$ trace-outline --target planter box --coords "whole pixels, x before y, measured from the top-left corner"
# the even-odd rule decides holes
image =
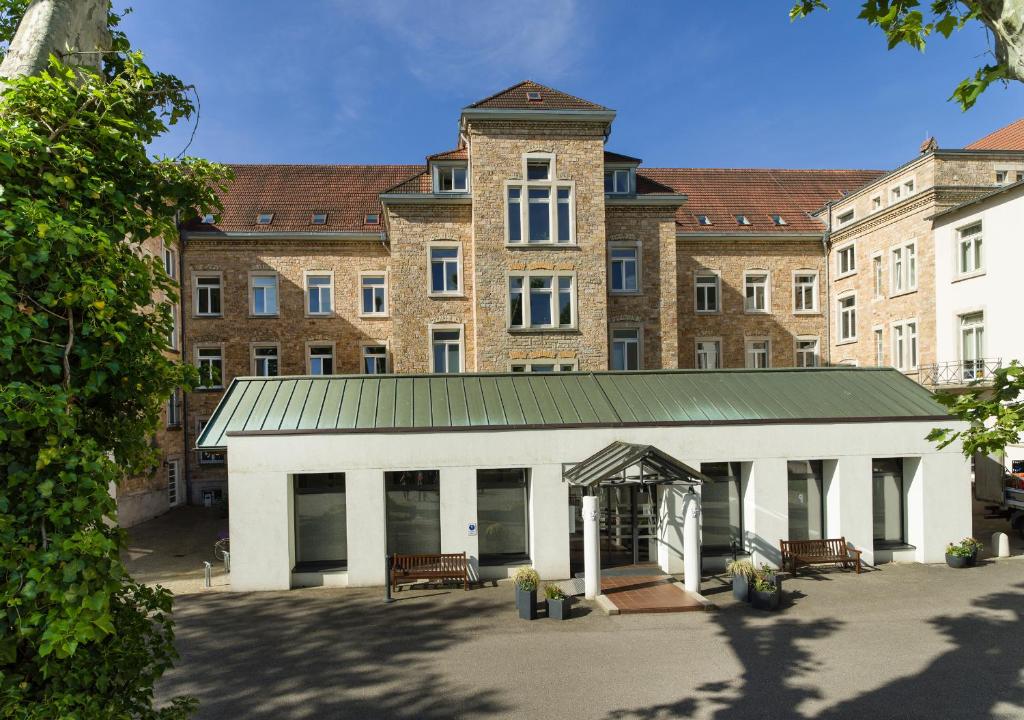
[[[565,620],[570,618],[571,614],[571,599],[567,597],[562,599],[547,599],[547,612],[549,618],[557,620]]]
[[[781,590],[777,588],[773,591],[766,592],[762,592],[752,589],[750,594],[752,606],[758,609],[772,611],[778,609],[781,599]]]
[[[516,585],[515,590],[516,605],[520,619],[532,620],[537,618],[537,590],[523,590],[520,586]]]
[[[746,575],[737,575],[732,577],[732,594],[735,599],[744,602],[750,602],[750,583]]]
[[[945,557],[948,567],[959,569],[968,567],[974,564],[972,558],[969,556],[959,556],[946,554]]]

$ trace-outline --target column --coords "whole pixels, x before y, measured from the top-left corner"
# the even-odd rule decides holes
[[[826,526],[829,538],[845,537],[847,543],[862,551],[862,561],[869,565],[874,565],[872,458],[863,456],[847,456],[834,461],[826,461],[824,467],[826,479]]]
[[[346,472],[346,511],[348,554],[348,586],[361,586],[384,585],[386,581],[385,558],[387,551],[386,520],[386,508],[383,472],[378,470],[356,470]]]
[[[568,484],[561,478],[561,465],[546,465],[531,468],[529,493],[530,513],[530,548],[532,564],[543,579],[567,579],[570,574],[568,505]]]
[[[692,489],[684,495],[682,506],[684,518],[684,587],[688,592],[699,593],[701,576],[700,519],[700,496]]]
[[[917,469],[912,480],[907,471],[910,462],[905,462],[905,485],[909,484],[907,513],[908,517],[908,542],[916,547],[915,558],[918,562],[937,563],[944,561],[945,547],[950,542],[956,542],[972,534],[972,504],[969,460],[954,450],[922,456],[917,463]]]
[[[229,475],[229,532],[231,543],[231,589],[241,591],[290,589],[291,584],[291,569],[294,563],[294,544],[291,479],[287,474],[276,472],[247,472],[231,471]]]
[[[599,520],[598,497],[593,495],[587,495],[582,498],[582,517],[584,536],[584,556],[585,598],[590,599],[596,598],[601,592],[599,533]]]
[[[479,540],[475,530],[478,526],[476,503],[476,469],[464,467],[443,468],[440,472],[440,515],[441,553],[466,553],[472,579],[478,578],[479,568]],[[472,523],[474,530],[469,530]]]
[[[747,505],[747,537],[752,560],[756,566],[763,564],[779,566],[781,561],[780,539],[788,539],[788,468],[785,459],[770,458],[754,461],[750,468],[744,500]]]

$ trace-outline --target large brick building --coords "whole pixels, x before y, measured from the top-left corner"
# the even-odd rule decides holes
[[[164,248],[183,285],[177,340],[182,360],[197,364],[209,376],[205,387],[169,402],[169,434],[160,438],[178,502],[188,495],[191,502],[218,501],[226,491],[225,457],[190,450],[231,378],[246,375],[545,371],[725,367],[785,367],[833,363],[894,364],[911,373],[932,360],[934,322],[927,314],[934,286],[929,219],[935,212],[981,194],[1024,169],[1024,153],[991,148],[945,151],[928,144],[917,158],[892,172],[864,170],[799,170],[647,168],[639,159],[606,150],[615,111],[532,82],[524,82],[462,109],[456,149],[429,155],[421,166],[238,165],[221,214],[183,224],[179,246]],[[892,356],[893,332],[901,332],[901,359]],[[157,477],[148,491],[167,493]],[[875,351],[878,328],[884,352]]]

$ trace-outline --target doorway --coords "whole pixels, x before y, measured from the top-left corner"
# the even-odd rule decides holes
[[[600,555],[602,569],[652,563],[657,561],[656,545],[658,536],[657,489],[649,484],[624,483],[598,486],[599,508]],[[581,517],[583,487],[569,486],[570,536],[570,562],[573,573],[583,569],[583,533]]]

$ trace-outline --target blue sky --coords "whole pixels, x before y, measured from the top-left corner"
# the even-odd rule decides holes
[[[154,66],[197,86],[202,109],[192,153],[223,162],[418,163],[428,154],[454,146],[460,107],[528,78],[617,109],[618,114],[608,148],[643,158],[648,166],[699,167],[889,168],[912,158],[923,138],[934,134],[942,147],[959,147],[1024,114],[1024,85],[991,88],[967,114],[946,100],[958,82],[983,62],[987,39],[979,26],[931,44],[924,55],[904,47],[888,52],[880,32],[855,19],[857,3],[835,0],[833,10],[793,24],[788,19],[789,0],[754,0],[725,3],[655,2],[632,3],[559,0],[432,2],[425,0],[292,0],[178,0],[139,2],[122,27]],[[191,127],[178,127],[154,146],[154,152],[176,155],[187,142]]]

